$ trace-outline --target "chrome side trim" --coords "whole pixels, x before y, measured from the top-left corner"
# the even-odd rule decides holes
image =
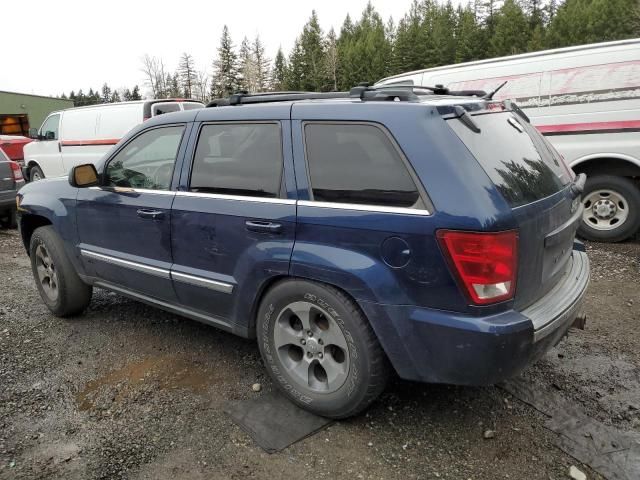
[[[243,201],[261,203],[281,204],[292,205],[296,204],[296,200],[292,199],[269,198],[265,197],[241,196],[237,195],[217,194],[194,192],[175,191],[176,196],[200,198],[205,198],[238,201]]]
[[[223,282],[207,279],[178,272],[171,271],[171,278],[176,281],[179,281],[193,285],[202,287],[228,294],[232,293],[234,285]]]
[[[362,211],[374,213],[395,213],[408,215],[425,216],[431,215],[429,211],[425,209],[419,209],[400,207],[391,207],[371,205],[351,204],[300,200],[297,205],[304,206],[322,208]]]
[[[91,251],[89,250],[81,249],[81,255],[85,257],[94,259],[115,265],[134,270],[167,279],[170,279],[170,271],[165,269],[142,264]]]
[[[177,193],[175,191],[163,190],[145,189],[139,188],[126,188],[122,187],[110,188],[105,188],[97,186],[93,186],[88,189],[94,190],[98,190],[110,193],[141,193],[161,195],[174,195]]]

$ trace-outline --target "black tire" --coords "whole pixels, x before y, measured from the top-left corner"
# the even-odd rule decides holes
[[[260,351],[269,374],[281,391],[293,402],[305,409],[322,416],[339,419],[355,415],[369,406],[384,390],[390,371],[389,363],[368,321],[355,303],[342,292],[330,286],[305,280],[289,279],[278,283],[266,293],[259,307],[257,321],[257,334]],[[344,382],[335,391],[325,392],[315,390],[308,385],[304,385],[286,369],[281,356],[282,349],[278,350],[275,345],[274,329],[280,326],[286,310],[292,303],[307,304],[316,313],[321,310],[330,313],[333,323],[346,341],[347,351],[339,354],[349,367],[344,369]],[[336,361],[335,346],[328,343],[321,347],[326,359],[320,361]],[[310,340],[304,348],[298,345],[287,348],[300,347],[302,360],[312,352],[302,350],[310,347]],[[322,345],[321,338],[323,334],[320,328],[314,340]],[[308,368],[308,372],[316,371]]]
[[[40,167],[36,165],[35,165],[29,169],[29,181],[34,182],[45,178],[44,174]]]
[[[92,294],[92,287],[81,280],[66,253],[61,239],[52,226],[44,226],[36,229],[33,234],[30,243],[30,256],[33,276],[42,300],[52,313],[60,317],[64,317],[82,313],[90,303]],[[41,256],[44,250],[52,264],[49,281],[41,279],[38,268],[42,269]],[[51,275],[55,275],[56,295],[49,295],[47,291],[51,292]],[[40,250],[39,247],[45,248]]]
[[[619,226],[606,230],[600,230],[593,227],[589,220],[583,220],[579,228],[578,233],[581,237],[589,240],[603,242],[619,242],[627,239],[636,233],[640,227],[640,190],[636,184],[630,179],[625,177],[608,175],[596,175],[587,179],[582,197],[586,209],[591,208],[592,202],[589,201],[590,195],[599,191],[609,191],[623,198],[628,208],[627,217]]]
[[[17,223],[16,210],[12,209],[3,214],[2,218],[0,218],[0,227],[7,229],[13,229],[17,228]]]

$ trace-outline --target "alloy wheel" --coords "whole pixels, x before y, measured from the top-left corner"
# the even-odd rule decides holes
[[[292,379],[302,387],[317,393],[331,393],[339,389],[346,381],[349,371],[350,361],[348,344],[343,331],[336,321],[327,311],[312,303],[299,300],[288,305],[278,315],[274,328],[274,342],[278,357]]]
[[[49,299],[54,302],[57,300],[59,291],[58,288],[58,277],[55,268],[55,266],[50,256],[48,251],[44,245],[41,244],[36,247],[36,267],[38,278],[43,290]]]

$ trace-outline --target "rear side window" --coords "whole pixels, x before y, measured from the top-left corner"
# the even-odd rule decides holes
[[[373,125],[351,124],[317,124],[311,123],[305,125],[305,138],[308,167],[313,197],[315,201],[398,207],[418,207],[420,195],[415,183],[398,151],[388,136],[379,128]]]
[[[199,192],[264,197],[279,197],[283,164],[280,127],[275,123],[262,123],[242,124],[235,123],[206,125],[202,127],[195,154],[189,190]]]
[[[477,134],[457,119],[448,119],[448,124],[465,144],[478,161],[497,188],[512,208],[527,204],[549,196],[561,190],[570,180],[568,170],[561,164],[561,160],[551,155],[550,150],[544,146],[545,140],[534,132],[532,127],[509,112],[474,115],[473,120],[482,131]]]

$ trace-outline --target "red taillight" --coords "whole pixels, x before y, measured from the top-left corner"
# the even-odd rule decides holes
[[[24,179],[22,171],[20,165],[15,162],[11,161],[10,160],[9,165],[12,171],[12,175],[15,182],[16,181],[23,180]]]
[[[484,305],[506,300],[514,296],[517,271],[517,247],[518,237],[516,231],[496,232],[469,232],[445,230],[437,231],[437,237],[457,276],[470,298],[475,304]]]

